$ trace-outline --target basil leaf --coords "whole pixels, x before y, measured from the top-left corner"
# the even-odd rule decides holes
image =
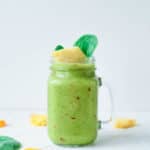
[[[0,150],[19,150],[21,147],[21,143],[17,141],[13,138],[6,136],[0,136]]]
[[[91,57],[98,44],[98,40],[96,36],[92,34],[86,34],[82,36],[74,43],[74,46],[78,46],[83,52],[87,57]]]

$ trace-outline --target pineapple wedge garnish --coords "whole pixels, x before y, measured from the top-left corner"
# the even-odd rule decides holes
[[[59,62],[78,63],[85,62],[87,58],[86,57],[82,51],[79,47],[74,47],[70,48],[65,48],[61,50],[57,51],[53,51],[52,54],[52,58],[53,56],[54,60]]]

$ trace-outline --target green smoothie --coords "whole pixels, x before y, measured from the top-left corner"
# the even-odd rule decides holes
[[[48,80],[48,134],[50,138],[53,142],[57,144],[68,145],[83,145],[91,143],[95,140],[97,133],[97,99],[98,85],[98,81],[95,75],[95,68],[94,64],[90,63],[53,63],[51,66],[51,73]]]

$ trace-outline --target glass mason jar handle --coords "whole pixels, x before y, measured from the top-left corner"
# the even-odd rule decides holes
[[[113,97],[111,89],[108,83],[104,82],[103,80],[103,83],[100,77],[98,77],[99,87],[104,85],[106,87],[110,98],[109,97],[110,109],[110,115],[108,119],[106,120],[99,120],[98,123],[98,129],[102,128],[101,127],[101,123],[102,124],[108,123],[112,121],[113,113]]]

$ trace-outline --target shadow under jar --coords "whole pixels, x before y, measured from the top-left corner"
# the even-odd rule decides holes
[[[98,86],[99,82],[95,74],[95,63],[53,63],[50,68],[51,70],[48,81],[48,134],[50,138],[55,144],[68,145],[84,145],[92,143],[96,139],[97,133],[97,108],[98,90]]]

